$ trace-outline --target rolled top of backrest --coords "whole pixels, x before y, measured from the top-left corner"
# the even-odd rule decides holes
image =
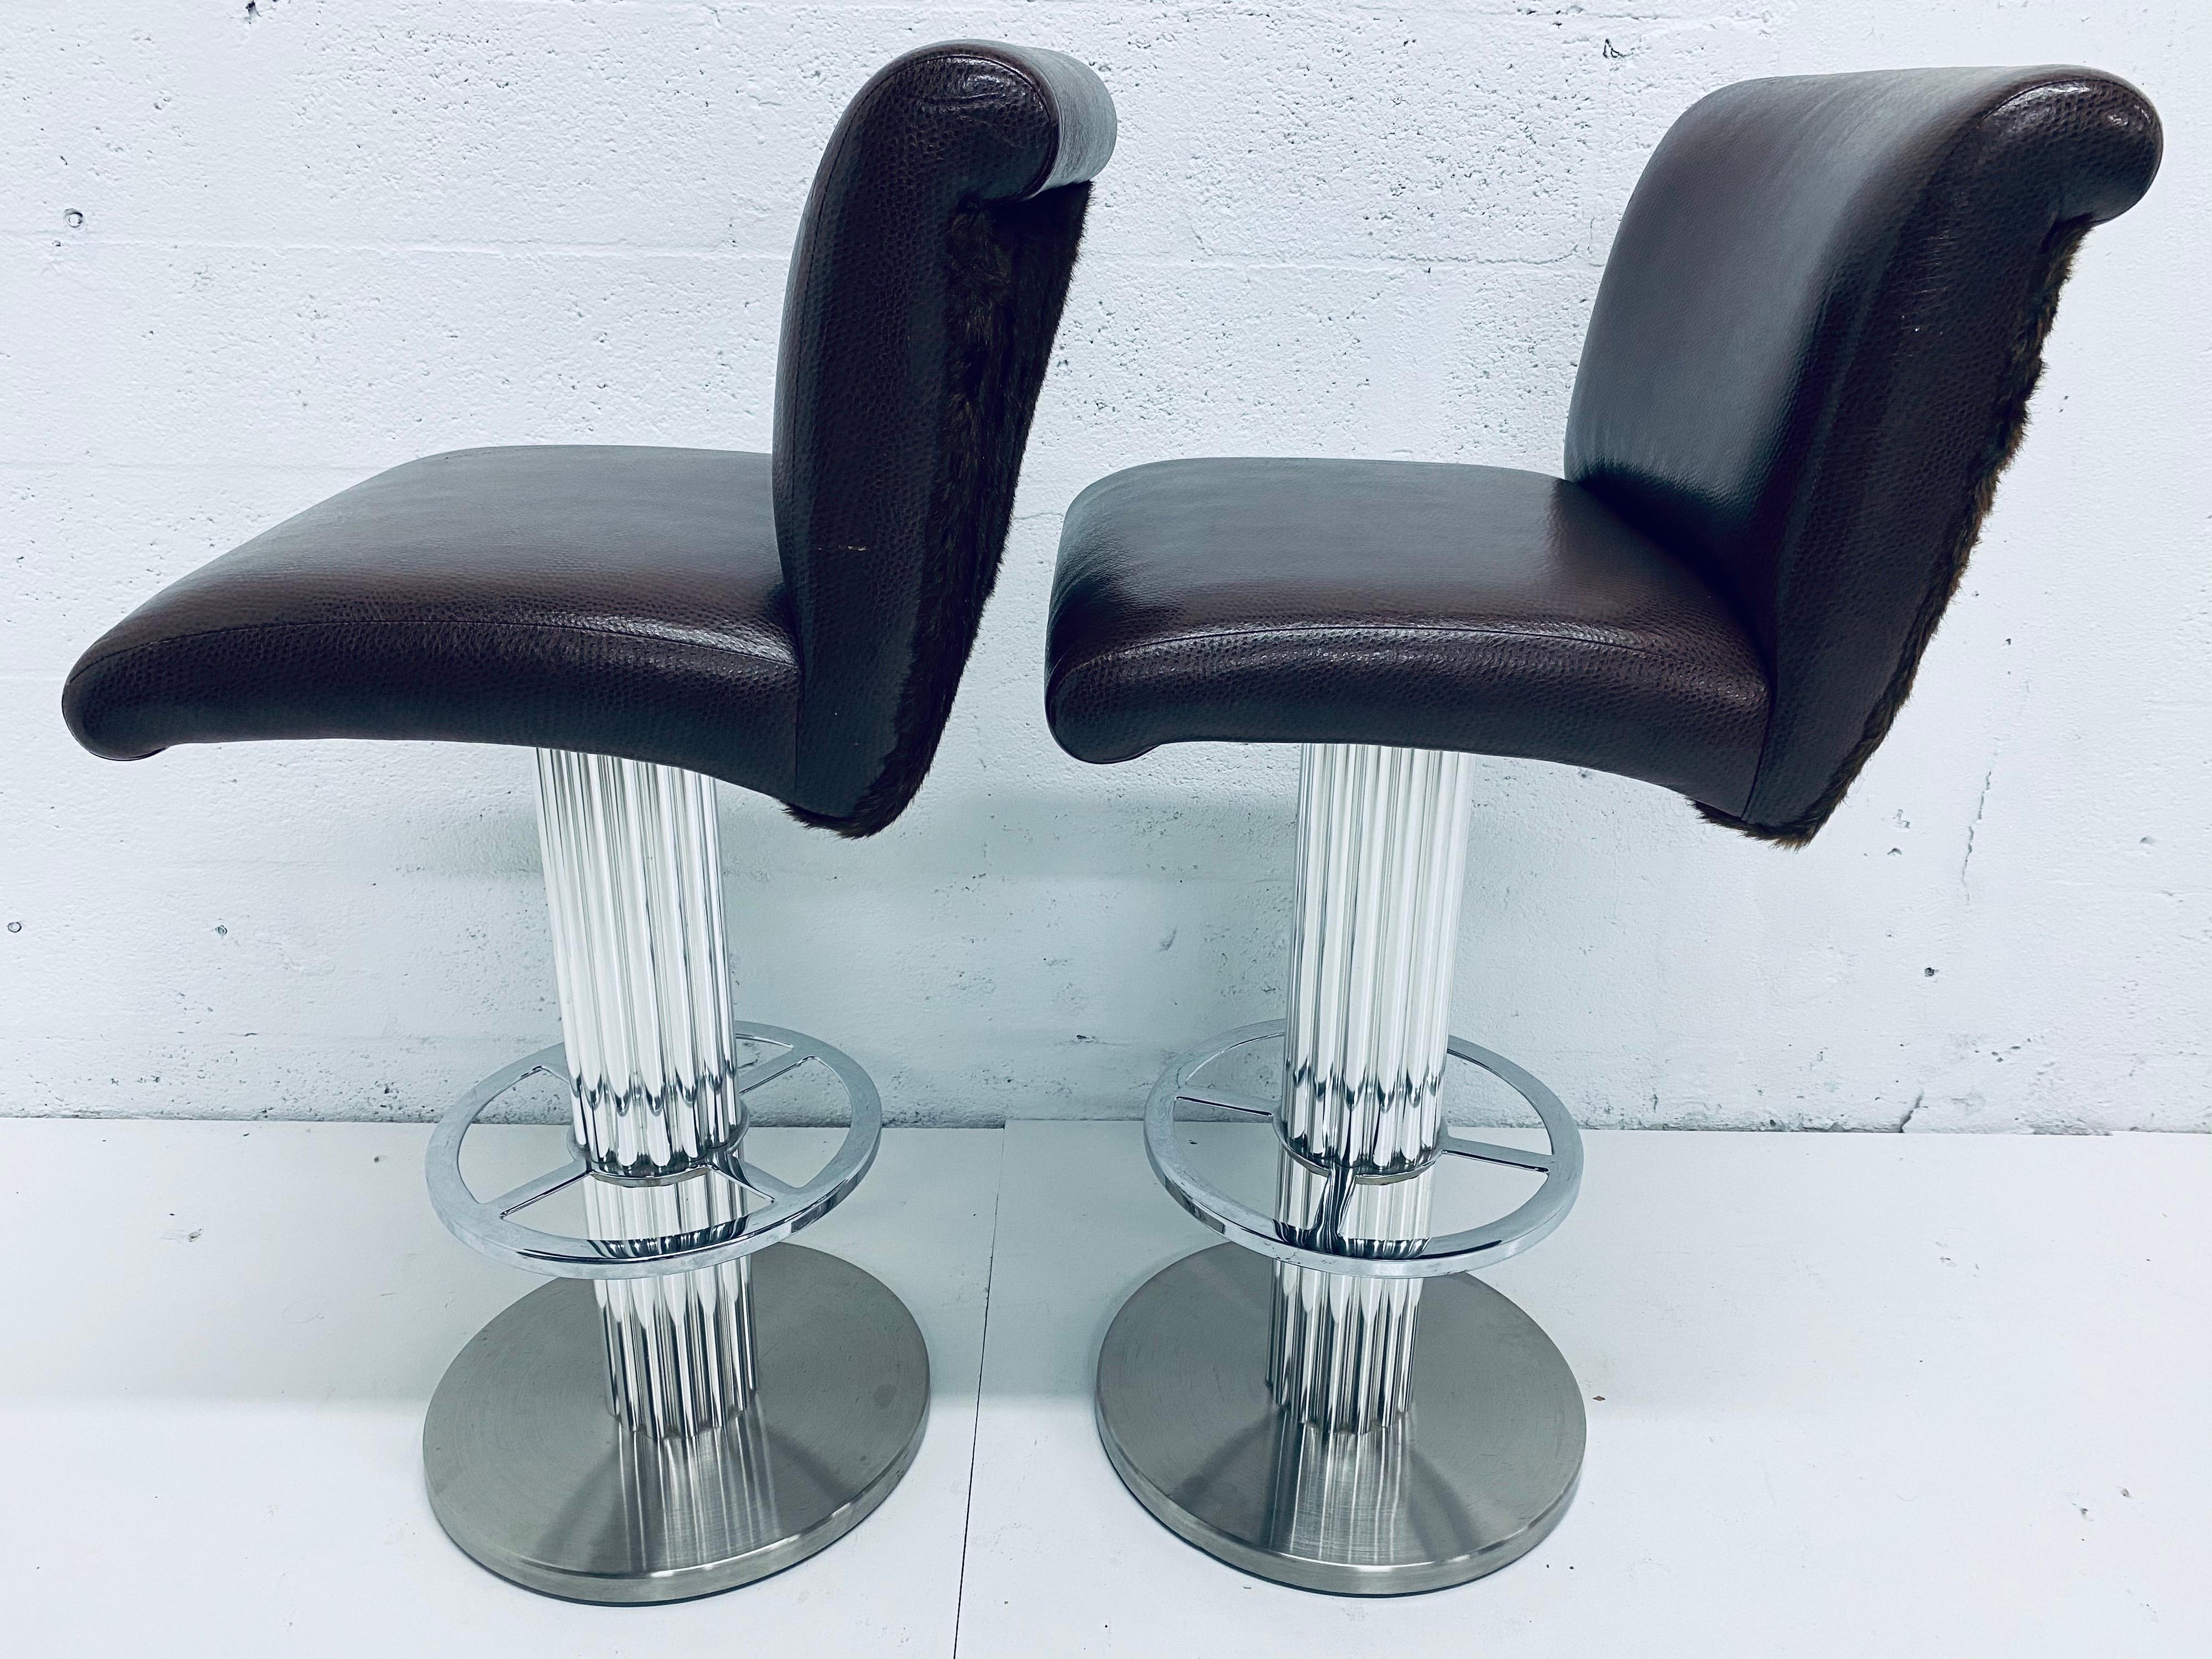
[[[941,733],[1002,549],[1024,447],[1081,232],[1090,180],[1112,154],[1113,105],[1091,70],[1060,53],[990,44],[948,43],[913,52],[884,69],[856,96],[831,137],[806,205],[789,278],[777,383],[774,461],[776,529],[802,659],[794,810],[804,818],[852,835],[869,834],[895,818],[920,785]]]
[[[1775,696],[1757,780],[1737,828],[1794,842],[1816,832],[1887,729],[1971,550],[1998,474],[2017,441],[2060,285],[2083,231],[2133,205],[2156,173],[2161,141],[2155,112],[2127,82],[2089,70],[2048,68],[1923,70],[1747,82],[1711,94],[1679,118],[1648,162],[1619,228],[1591,319],[1566,434],[1566,473],[1698,571],[1735,607],[1765,655]]]

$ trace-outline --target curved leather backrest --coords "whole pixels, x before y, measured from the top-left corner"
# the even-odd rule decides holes
[[[776,397],[773,474],[777,536],[799,637],[802,673],[793,811],[805,821],[863,836],[890,823],[918,788],[941,734],[1003,544],[1021,457],[1081,232],[1090,180],[1110,156],[1115,131],[1112,104],[1091,70],[1057,52],[957,42],[921,49],[888,65],[856,97],[831,138],[805,208],[787,289]]]
[[[1736,606],[1766,657],[1774,696],[1758,773],[1741,817],[1707,814],[1769,839],[1802,842],[1819,830],[1887,731],[1962,569],[2001,470],[2016,441],[2067,263],[2087,226],[2124,212],[2149,185],[2161,149],[2156,113],[2132,86],[2093,70],[2045,69],[1918,70],[1747,82],[1708,96],[1677,121],[1645,167],[1612,249],[1588,335],[1566,435],[1566,473],[1698,570]]]

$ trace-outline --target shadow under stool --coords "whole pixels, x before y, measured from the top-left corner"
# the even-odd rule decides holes
[[[1096,175],[1115,144],[1114,107],[1089,69],[1056,52],[954,42],[902,56],[860,91],[831,137],[801,220],[783,317],[772,455],[669,448],[553,447],[466,450],[398,466],[307,510],[160,592],[85,652],[64,692],[70,729],[96,755],[131,760],[181,744],[325,738],[436,740],[533,747],[563,1042],[487,1079],[443,1120],[429,1149],[430,1194],[447,1226],[482,1253],[553,1279],[494,1321],[456,1358],[431,1402],[423,1445],[432,1508],[453,1540],[491,1571],[533,1589],[586,1601],[664,1602],[728,1589],[796,1563],[841,1537],[882,1502],[915,1457],[927,1416],[929,1362],[915,1322],[890,1290],[847,1261],[785,1242],[849,1194],[875,1157],[882,1110],[867,1073],[818,1038],[736,1018],[726,958],[714,781],[768,794],[805,823],[858,837],[890,825],[919,789],[934,754],[1004,546],[1016,480]],[[480,1111],[534,1071],[568,1077],[574,1147],[566,1165],[500,1197],[479,1197],[461,1176],[460,1147]],[[827,1076],[850,1104],[844,1142],[814,1177],[788,1184],[745,1157],[747,1096],[805,1066]],[[532,1226],[531,1206],[580,1185],[584,1236]]]
[[[1575,1201],[1583,1158],[1573,1120],[1535,1078],[1448,1030],[1474,754],[1523,757],[1626,775],[1686,795],[1709,820],[1782,845],[1802,845],[1827,821],[1902,704],[2020,434],[2060,286],[2083,233],[2138,200],[2160,160],[2158,118],[2133,87],[2089,70],[1921,70],[1752,82],[1717,91],[1681,116],[1652,155],[1626,210],[1599,290],[1569,414],[1564,478],[1481,466],[1331,459],[1188,459],[1137,467],[1092,484],[1068,512],[1051,611],[1047,710],[1059,743],[1080,760],[1115,763],[1177,741],[1303,744],[1287,1018],[1224,1034],[1175,1060],[1151,1095],[1144,1129],[1152,1167],[1177,1203],[1231,1241],[1166,1267],[1121,1308],[1098,1356],[1096,1413],[1107,1454],[1133,1496],[1182,1538],[1249,1573],[1307,1589],[1363,1595],[1427,1591],[1498,1570],[1539,1544],[1569,1507],[1585,1451],[1584,1408],[1570,1366],[1526,1314],[1468,1274],[1534,1245]],[[1176,1123],[1194,1109],[1271,1122],[1279,1143],[1273,1206],[1241,1203],[1188,1160]],[[1535,1109],[1550,1146],[1534,1152],[1449,1133],[1441,1095],[1448,1060],[1490,1072]],[[1540,1181],[1521,1206],[1490,1226],[1433,1236],[1431,1188],[1456,1158],[1512,1167]],[[1256,1094],[1221,1082],[1236,1054],[1279,1055],[1279,1087]]]

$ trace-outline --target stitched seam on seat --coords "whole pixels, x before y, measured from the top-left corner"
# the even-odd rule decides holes
[[[1097,665],[1110,655],[1134,655],[1212,640],[1303,635],[1316,633],[1344,634],[1458,635],[1568,641],[1577,645],[1622,651],[1655,660],[1665,660],[1664,654],[1644,646],[1528,629],[1469,627],[1451,624],[1370,625],[1332,623],[1281,627],[1212,630],[1101,651],[1073,664],[1064,665],[1052,675],[1047,696],[1056,696],[1066,678]],[[1771,706],[1772,688],[1761,680]]]
[[[750,656],[763,662],[775,662],[781,659],[737,647],[707,644],[698,641],[562,623],[535,623],[475,620],[430,623],[388,618],[363,618],[342,621],[278,622],[232,625],[203,629],[120,647],[79,663],[64,681],[66,685],[108,660],[140,652],[242,632],[368,628],[415,628],[499,629],[567,632],[598,638],[648,642],[689,650]],[[795,653],[789,660],[795,677],[797,671]]]

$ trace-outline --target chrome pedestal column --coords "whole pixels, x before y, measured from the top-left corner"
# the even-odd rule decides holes
[[[1509,1255],[1548,1233],[1571,1205],[1580,1176],[1580,1137],[1554,1096],[1511,1063],[1449,1036],[1447,1017],[1468,821],[1469,771],[1462,756],[1351,745],[1309,745],[1303,758],[1297,890],[1287,1021],[1235,1032],[1181,1060],[1160,1082],[1147,1115],[1147,1150],[1173,1196],[1234,1242],[1170,1266],[1125,1304],[1102,1346],[1097,1399],[1100,1434],[1118,1474],[1152,1512],[1187,1540],[1249,1572],[1310,1589],[1376,1595],[1431,1590],[1496,1571],[1539,1543],[1565,1511],[1581,1467],[1585,1425],[1578,1388],[1565,1362],[1533,1321],[1463,1271]],[[1273,1119],[1280,1143],[1274,1215],[1264,1218],[1212,1190],[1184,1159],[1173,1121],[1182,1100]],[[1490,1070],[1536,1107],[1553,1145],[1534,1153],[1447,1134],[1441,1109],[1444,1066],[1453,1055]],[[1544,1188],[1499,1224],[1440,1238],[1431,1236],[1431,1183],[1446,1153],[1542,1172]],[[1283,1074],[1278,1098],[1261,1102],[1204,1085],[1200,1073],[1223,1054],[1280,1036]]]
[[[707,1164],[708,1154],[738,1145],[745,1125],[724,944],[721,882],[713,781],[699,775],[600,756],[538,750],[540,838],[572,1107],[572,1133],[591,1171],[582,1186],[587,1230],[593,1238],[627,1243],[696,1231],[743,1216],[744,1189]],[[638,1280],[597,1280],[612,1411],[628,1427],[665,1437],[718,1428],[746,1406],[754,1383],[749,1261],[744,1259]]]
[[[731,1011],[712,780],[693,773],[604,757],[539,751],[540,825],[565,1041],[480,1085],[442,1123],[430,1151],[431,1194],[449,1227],[495,1259],[559,1276],[497,1318],[457,1357],[433,1399],[424,1434],[432,1509],[453,1541],[494,1572],[553,1595],[599,1602],[662,1602],[726,1589],[804,1559],[856,1525],[894,1486],[918,1449],[929,1397],[927,1358],[915,1322],[893,1294],[857,1267],[779,1241],[828,1211],[859,1182],[874,1153],[881,1109],[867,1078],[842,1054],[796,1034],[737,1022]],[[460,1142],[483,1107],[523,1077],[558,1064],[571,1083],[573,1158],[568,1165],[489,1203],[476,1198],[458,1174]],[[746,1092],[809,1062],[826,1066],[844,1084],[854,1113],[844,1147],[810,1183],[793,1188],[744,1158]],[[580,1182],[586,1235],[544,1233],[514,1218],[532,1204]]]

